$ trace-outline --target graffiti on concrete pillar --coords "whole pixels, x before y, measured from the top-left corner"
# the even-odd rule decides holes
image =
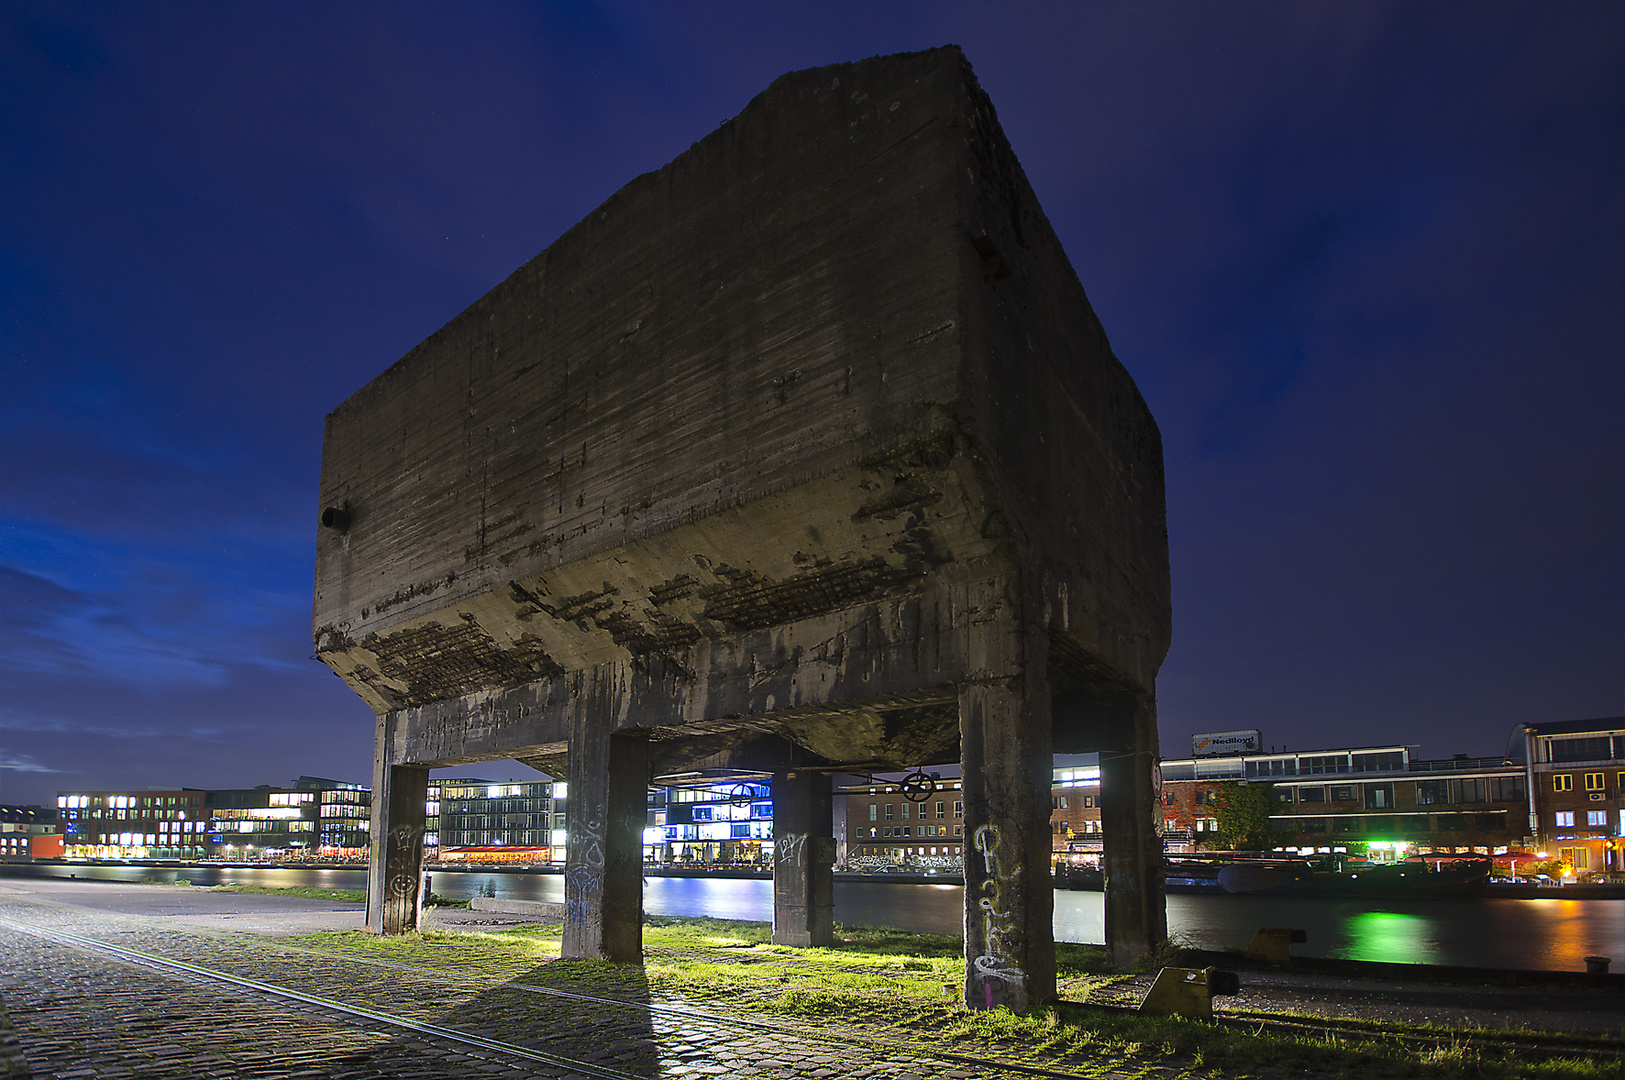
[[[802,857],[804,849],[809,838],[807,834],[788,834],[775,839],[774,850],[774,863],[795,863]]]
[[[578,866],[570,869],[565,874],[567,918],[573,924],[584,924],[587,920],[592,900],[601,890],[601,881],[595,873],[587,868]]]
[[[412,857],[415,853],[415,845],[422,845],[422,832],[411,824],[401,824],[389,829],[385,853],[386,879],[386,890],[389,896],[398,900],[412,896],[417,888],[417,861]]]
[[[982,926],[982,953],[972,959],[972,968],[982,983],[986,1006],[990,1008],[995,1004],[995,982],[1019,985],[1024,984],[1025,974],[1018,964],[1010,938],[1015,936],[1015,918],[1005,899],[1005,885],[1022,875],[1021,864],[1006,867],[999,853],[1004,838],[997,825],[985,824],[975,828],[972,839],[974,848],[982,857],[985,875],[978,886],[981,894],[978,900]]]
[[[569,837],[570,865],[565,874],[566,917],[569,922],[580,925],[586,923],[593,901],[602,890],[602,876],[605,864],[603,845],[604,824],[602,819],[593,818],[571,825]]]

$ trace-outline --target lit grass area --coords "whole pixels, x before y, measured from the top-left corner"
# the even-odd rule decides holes
[[[768,924],[711,919],[652,917],[646,921],[644,968],[559,959],[560,928],[555,925],[476,933],[435,931],[390,939],[355,933],[311,935],[301,940],[309,947],[495,979],[634,1000],[670,1002],[780,1025],[844,1042],[1014,1062],[1082,1075],[1239,1078],[1350,1077],[1623,1078],[1625,1070],[1611,1055],[1625,1046],[1625,1040],[1544,1036],[1526,1031],[1498,1041],[1495,1033],[1382,1024],[1348,1025],[1324,1038],[1255,1032],[1211,1023],[1088,1006],[1089,995],[1125,977],[1107,968],[1103,947],[1057,944],[1061,995],[1073,1004],[1021,1017],[1002,1010],[967,1012],[960,1004],[963,963],[960,939],[867,928],[838,928],[836,948],[802,949],[772,945]],[[1595,1046],[1597,1058],[1546,1060],[1545,1047]]]

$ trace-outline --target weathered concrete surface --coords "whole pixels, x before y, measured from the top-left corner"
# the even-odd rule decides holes
[[[381,718],[375,748],[371,812],[372,853],[367,884],[367,928],[375,933],[398,934],[418,928],[423,901],[422,874],[429,769],[418,765],[394,763],[388,721]]]
[[[663,772],[697,760],[752,759],[762,772],[800,765],[892,768],[966,753],[1000,834],[1003,894],[1021,897],[1020,931],[1001,929],[1029,982],[1008,1000],[1041,1000],[1051,991],[1035,880],[1042,868],[1029,819],[1050,746],[1123,738],[1069,709],[1051,715],[1048,699],[1134,703],[1123,723],[1151,725],[1155,677],[1169,643],[1169,593],[1160,437],[1150,413],[1111,347],[960,51],[947,48],[789,74],[664,169],[640,177],[341,406],[327,419],[321,504],[345,511],[319,532],[313,629],[318,653],[381,716],[380,745],[392,765],[452,765],[509,757],[552,764],[587,752],[595,776],[604,738],[638,737]],[[995,609],[1019,648],[988,668],[986,613]],[[600,925],[583,949],[603,951],[612,934]],[[1152,813],[1131,814],[1143,845]],[[1152,790],[1148,762],[1131,790]],[[577,797],[572,813],[609,805]],[[986,979],[966,986],[985,1005]]]
[[[1050,834],[1051,761],[1050,702],[1044,667],[1047,644],[1043,630],[1022,616],[1023,597],[1017,587],[1000,596],[989,596],[978,609],[971,628],[968,672],[960,684],[959,721],[962,744],[962,781],[964,805],[965,1003],[972,1009],[1004,1005],[1019,1012],[1056,998]]]
[[[538,918],[557,919],[561,920],[566,916],[567,905],[563,903],[483,897],[474,897],[469,902],[470,910],[484,912],[532,916]]]
[[[1154,714],[1144,702],[1132,702],[1131,722],[1116,726],[1100,748],[1101,777],[1102,867],[1104,872],[1105,932],[1109,962],[1126,968],[1167,938],[1166,908],[1163,902],[1165,869],[1161,831],[1162,809],[1156,774],[1159,758]]]
[[[777,944],[805,947],[834,945],[833,890],[833,865],[835,858],[832,811],[832,780],[829,774],[803,769],[775,773],[772,784],[774,823],[773,876],[774,900],[772,941]]]
[[[320,533],[314,621],[319,654],[380,712],[479,694],[636,656],[683,662],[696,644],[916,590],[927,575],[978,577],[1024,553],[1043,565],[1047,617],[1095,661],[1148,690],[1167,645],[1167,579],[1159,438],[1149,412],[1117,360],[958,50],[941,50],[791,74],[666,168],[638,179],[334,412],[327,422],[321,500],[350,508],[349,529]]]
[[[647,736],[638,733],[614,734],[607,725],[583,715],[571,744],[569,763],[568,843],[564,879],[566,906],[561,955],[567,959],[602,959],[627,963],[641,963],[642,877],[642,833],[646,811],[649,776]]]

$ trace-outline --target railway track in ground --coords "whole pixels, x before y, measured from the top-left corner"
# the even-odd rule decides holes
[[[919,1065],[927,1065],[929,1074],[971,1079],[1024,1076],[1071,1080],[1109,1080],[1115,1074],[1097,1069],[1084,1073],[1004,1059],[995,1059],[855,1035],[852,1031],[822,1032],[807,1027],[728,1015],[688,1006],[648,1002],[534,986],[486,976],[450,973],[430,967],[342,955],[262,940],[255,943],[285,954],[321,959],[331,964],[379,969],[463,985],[473,981],[576,1005],[664,1017],[678,1024],[728,1028],[799,1045],[822,1044],[843,1057],[855,1058],[847,1075],[889,1075],[874,1069],[874,1058],[894,1058],[903,1050],[902,1075],[916,1075]],[[546,1050],[459,1027],[429,1022],[403,1013],[246,976],[69,931],[0,916],[0,926],[147,970],[288,1003],[302,1011],[322,1012],[413,1033],[417,1037],[478,1050],[488,1056],[602,1080],[644,1080],[662,1074],[660,1070],[629,1071],[568,1054]],[[830,1071],[815,1067],[787,1069],[784,1076],[830,1076]],[[1148,1070],[1136,1067],[1131,1075],[1146,1076]],[[204,932],[197,937],[224,937]]]
[[[1071,1080],[1099,1080],[1105,1074],[956,1052],[920,1044],[888,1032],[885,1038],[850,1028],[826,1030],[764,1018],[743,1017],[680,1004],[636,1000],[528,984],[507,978],[352,955],[258,938],[255,947],[340,970],[346,966],[393,972],[449,987],[480,983],[503,991],[547,998],[596,1011],[620,1011],[668,1021],[667,1028],[700,1025],[799,1043],[821,1043],[846,1053],[859,1048],[881,1056],[907,1055],[907,1065],[934,1064],[961,1077],[1018,1075]],[[323,1010],[552,1069],[568,1069],[582,1076],[616,1078],[656,1075],[646,1071],[630,1072],[578,1057],[425,1020],[369,1004],[362,1004],[120,945],[85,935],[2,917],[0,924],[133,964],[292,1002],[300,1007]],[[1622,1061],[1625,1053],[1617,1041],[1597,1038],[1451,1031],[1421,1031],[1406,1025],[1257,1013],[1221,1013],[1214,1022],[1230,1029],[1258,1034],[1406,1046],[1409,1050],[1468,1049],[1487,1054],[1516,1049],[1520,1054],[1553,1059]],[[218,931],[180,931],[196,939],[236,939]],[[1118,1003],[1085,1006],[1115,1013],[1133,1011]]]

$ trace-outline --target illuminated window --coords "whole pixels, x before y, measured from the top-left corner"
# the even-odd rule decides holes
[[[878,820],[878,804],[871,803],[868,808],[869,812],[868,820],[873,821]]]
[[[1593,827],[1606,826],[1606,811],[1602,810],[1593,810],[1587,812],[1587,825]]]
[[[1605,774],[1600,772],[1584,774],[1584,787],[1587,792],[1605,790]]]
[[[1573,811],[1560,811],[1555,813],[1555,825],[1560,828],[1567,827],[1573,827],[1575,823],[1575,815]]]
[[[1554,774],[1553,779],[1555,792],[1564,792],[1571,791],[1573,787],[1573,778],[1571,774]]]
[[[935,802],[935,817],[942,820],[945,816],[945,803],[941,801]]]

